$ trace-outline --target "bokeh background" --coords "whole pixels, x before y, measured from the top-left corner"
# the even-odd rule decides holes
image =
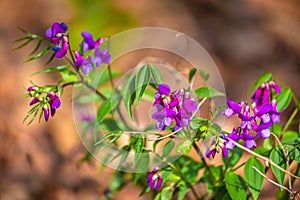
[[[72,30],[73,45],[77,45],[80,40],[80,30],[88,30],[97,36],[108,36],[132,28],[147,26],[155,26],[173,29],[184,33],[195,39],[205,48],[215,61],[223,77],[228,96],[236,100],[246,99],[246,90],[257,77],[266,71],[270,71],[280,80],[291,87],[299,97],[300,59],[300,1],[294,0],[244,0],[238,1],[192,0],[178,1],[168,0],[51,0],[0,0],[0,93],[1,97],[0,104],[0,200],[59,199],[69,200],[78,199],[99,199],[106,188],[111,177],[112,169],[100,168],[98,162],[83,163],[79,162],[84,150],[78,138],[73,121],[71,102],[72,89],[67,89],[63,98],[63,104],[56,116],[47,123],[34,123],[28,127],[22,122],[27,110],[29,101],[22,96],[30,84],[29,80],[33,79],[36,83],[47,84],[54,83],[57,77],[41,76],[32,76],[33,73],[43,68],[44,60],[39,60],[29,63],[24,63],[31,48],[16,51],[12,50],[17,46],[12,41],[23,35],[17,30],[18,26],[37,34],[43,35],[46,29],[55,21],[67,23]],[[137,197],[141,190],[129,183],[114,199],[150,199],[149,196]],[[267,184],[260,199],[272,199],[275,189],[273,185]]]

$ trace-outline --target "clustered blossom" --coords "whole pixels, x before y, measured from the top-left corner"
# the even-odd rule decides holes
[[[43,96],[42,95],[38,90],[38,88],[34,86],[31,86],[27,89],[29,93],[29,96],[33,97],[32,101],[30,102],[30,106],[31,106],[37,103],[40,103],[42,108],[45,121],[49,121],[48,120],[51,113],[52,118],[55,114],[56,110],[60,107],[61,103],[60,99],[57,94],[56,94],[53,92],[47,92],[47,94]]]
[[[47,37],[51,39],[51,42],[55,45],[52,49],[55,53],[56,51],[55,55],[57,58],[61,58],[65,56],[67,52],[69,47],[68,36],[68,26],[64,23],[59,23],[55,22],[51,27],[47,29],[46,34]]]
[[[190,99],[190,94],[182,89],[171,92],[170,87],[165,84],[158,84],[158,91],[155,95],[155,101],[153,105],[156,108],[156,112],[151,115],[153,119],[157,120],[156,126],[158,130],[165,130],[166,127],[171,127],[173,120],[176,123],[174,129],[175,131],[180,129],[180,128],[188,125],[193,112],[197,109],[197,102]]]
[[[81,67],[81,68],[85,74],[88,74],[92,69],[93,71],[93,66],[99,67],[100,65],[104,63],[109,64],[110,62],[111,57],[107,49],[101,51],[99,47],[104,41],[104,38],[100,38],[95,41],[94,40],[92,36],[89,32],[82,32],[82,34],[81,34],[84,39],[84,41],[80,44],[83,50],[83,54],[89,50],[94,50],[94,58],[89,55],[86,59],[79,51],[74,51],[76,61],[74,62],[75,67]]]
[[[160,172],[158,167],[156,167],[153,171],[149,173],[147,180],[148,184],[151,189],[155,189],[157,190],[161,187],[163,180],[161,172]]]
[[[256,144],[255,140],[259,138],[268,138],[271,134],[270,127],[275,123],[280,123],[280,114],[277,109],[277,104],[275,99],[272,99],[272,88],[276,94],[280,94],[280,88],[274,81],[270,81],[262,84],[254,93],[251,98],[252,101],[250,105],[242,101],[237,103],[228,98],[227,103],[228,107],[224,110],[222,114],[229,118],[235,115],[237,115],[241,122],[240,126],[234,127],[232,132],[226,136],[222,134],[223,139],[219,139],[213,142],[213,146],[207,151],[206,156],[210,157],[211,154],[214,158],[215,152],[219,152],[219,149],[222,149],[224,157],[227,157],[227,153],[224,154],[224,150],[226,153],[228,148],[233,150],[234,146],[228,138],[236,142],[241,139],[245,142],[245,146],[248,148],[256,148]]]

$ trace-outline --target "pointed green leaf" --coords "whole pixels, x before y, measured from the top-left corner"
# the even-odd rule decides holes
[[[140,154],[138,158],[138,160],[136,160],[134,165],[136,173],[137,172],[143,172],[147,170],[149,166],[150,160],[149,152],[147,150],[143,150]]]
[[[202,87],[198,88],[198,89],[194,91],[196,95],[202,98],[212,98],[218,96],[224,96],[225,94],[215,89],[208,87]]]
[[[227,172],[225,176],[225,181],[226,189],[228,190],[229,194],[233,200],[246,200],[247,196],[247,188],[244,181],[243,180],[238,174],[231,172]]]
[[[70,69],[66,69],[59,71],[59,72],[63,80],[67,83],[71,82],[75,82],[77,80],[77,76],[74,72],[69,70]]]
[[[169,140],[164,146],[162,150],[162,157],[165,157],[169,155],[173,148],[174,148],[175,144],[173,140]]]
[[[123,151],[121,153],[121,158],[116,169],[120,169],[121,166],[124,162],[128,156],[129,153],[131,148],[129,147],[131,146],[127,146],[127,145],[122,148]]]
[[[180,143],[179,143],[176,148],[176,151],[180,153],[185,154],[189,153],[191,150],[191,146],[192,142],[188,140],[185,141]]]
[[[111,113],[118,104],[119,102],[119,100],[114,98],[115,99],[110,99],[112,98],[108,99],[103,102],[102,103],[98,108],[97,111],[97,119],[98,123],[101,123],[103,121],[107,114]]]
[[[172,200],[173,194],[173,190],[174,190],[172,186],[168,186],[164,188],[163,188],[160,194],[161,194],[161,196],[160,200]]]
[[[253,157],[249,159],[245,164],[244,172],[245,180],[250,191],[254,199],[255,200],[257,199],[262,189],[264,178],[264,177],[259,174],[253,167],[254,167],[264,174],[264,167],[262,163],[255,158]]]
[[[96,142],[95,143],[94,145],[96,146],[97,145],[101,145],[104,141],[110,139],[108,138],[113,138],[117,136],[118,135],[120,135],[120,131],[113,131],[115,132],[111,132],[107,134],[102,138]]]
[[[124,84],[121,95],[128,113],[128,114],[131,120],[132,118],[132,110],[131,108],[133,104],[136,94],[134,88],[135,81],[135,77],[134,75],[130,75],[127,79],[125,83]]]
[[[51,73],[60,72],[65,70],[69,68],[71,66],[69,65],[60,65],[62,66],[58,66],[44,69],[44,70],[39,71],[33,74],[36,75],[34,74],[45,73]]]
[[[192,68],[189,72],[189,79],[188,77],[189,81],[190,83],[191,81],[195,75],[197,71],[197,69],[196,68]]]
[[[143,96],[145,90],[150,81],[150,71],[147,65],[144,65],[138,70],[135,81],[136,99],[136,107],[138,107],[138,105],[142,96]]]
[[[292,99],[292,93],[290,89],[288,88],[282,88],[281,91],[282,92],[275,97],[275,98],[277,102],[277,106],[278,112],[280,112],[286,109],[289,105]]]
[[[32,55],[39,49],[41,44],[42,44],[42,39],[39,39],[36,44],[36,46],[34,50],[29,54]]]
[[[32,39],[30,37],[27,41],[15,48],[13,49],[15,50],[19,49],[25,46],[34,40]],[[24,38],[24,40],[25,40],[25,39]]]
[[[275,148],[271,151],[270,158],[273,162],[280,166],[281,168],[286,169],[286,161],[283,153],[282,150],[277,147],[278,148]],[[283,185],[284,183],[284,181],[285,173],[280,170],[272,165],[271,164],[271,168],[273,173],[277,180],[280,185]]]
[[[51,46],[48,46],[41,51],[41,52],[34,56],[26,60],[25,62],[28,62],[39,58],[46,54],[51,48]]]
[[[298,132],[290,130],[291,131],[288,131],[283,134],[282,141],[281,141],[283,145],[290,144],[300,144],[300,137],[298,133]]]
[[[149,66],[151,73],[155,83],[157,84],[161,84],[163,83],[161,74],[157,67],[155,65],[151,64],[147,65]]]
[[[210,75],[210,74],[201,69],[200,70],[200,75],[204,81],[207,81],[209,79]]]
[[[53,52],[53,53],[46,63],[47,66],[50,62],[53,62],[51,61],[55,58],[56,52]]]
[[[250,88],[249,87],[248,94],[254,93],[253,92],[258,88],[259,88],[262,83],[267,82],[272,80],[272,74],[268,72],[267,72],[263,74],[262,74]]]
[[[138,163],[138,161],[142,153],[144,146],[144,139],[139,135],[138,134],[137,138],[134,148],[135,152],[134,161],[134,165],[135,169]]]

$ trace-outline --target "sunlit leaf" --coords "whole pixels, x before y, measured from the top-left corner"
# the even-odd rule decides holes
[[[253,167],[254,167],[262,173],[264,174],[264,167],[261,162],[256,159],[257,158],[252,157],[245,163],[244,172],[245,180],[250,191],[250,192],[255,200],[257,199],[262,189],[264,178],[264,177],[259,174]]]
[[[270,155],[270,159],[279,166],[284,169],[286,169],[286,162],[283,151],[277,147],[272,150]],[[274,175],[278,181],[279,184],[281,185],[285,184],[284,183],[285,172],[283,172],[277,168],[275,166],[271,165],[271,168]]]
[[[276,96],[275,99],[276,99],[278,112],[280,112],[286,109],[289,105],[292,99],[292,93],[290,89],[288,88],[282,88],[281,91],[281,93]]]
[[[51,46],[48,46],[41,51],[41,52],[34,56],[26,60],[25,62],[28,62],[39,58],[46,54],[51,48]]]
[[[202,98],[212,98],[218,96],[224,96],[225,94],[215,89],[208,87],[202,87],[198,88],[198,89],[194,91],[196,95]]]
[[[161,74],[160,72],[155,65],[151,64],[147,65],[149,66],[151,73],[155,83],[157,84],[161,84],[163,83]]]
[[[135,77],[134,75],[130,75],[127,79],[122,89],[122,93],[121,94],[130,119],[132,119],[132,110],[131,108],[133,104],[136,94],[134,88],[135,81]]]
[[[225,176],[225,184],[227,189],[229,193],[229,194],[233,200],[246,200],[247,196],[247,188],[244,181],[243,180],[238,174],[231,172],[227,172]]]
[[[135,81],[135,85],[136,99],[136,107],[137,107],[144,93],[146,88],[150,81],[150,71],[147,65],[144,65],[138,70]]]

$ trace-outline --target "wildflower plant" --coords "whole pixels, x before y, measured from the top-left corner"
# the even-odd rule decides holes
[[[205,85],[193,90],[194,82],[197,77],[206,82],[210,79],[210,74],[200,68],[191,68],[188,75],[189,86],[185,88],[175,88],[166,83],[158,67],[152,63],[147,63],[137,69],[135,73],[127,74],[121,85],[115,85],[115,81],[119,78],[119,73],[111,69],[112,56],[108,47],[109,39],[102,37],[96,39],[87,31],[81,32],[82,40],[76,49],[70,48],[70,28],[64,23],[55,22],[45,33],[46,39],[19,28],[26,35],[15,42],[24,42],[16,48],[21,48],[34,41],[36,46],[27,62],[40,58],[50,53],[50,58],[45,65],[49,65],[54,58],[66,60],[66,65],[54,66],[43,69],[38,73],[60,73],[61,79],[56,84],[42,86],[32,82],[26,91],[26,97],[30,98],[29,104],[31,108],[24,120],[30,124],[39,116],[39,121],[43,117],[46,122],[57,113],[62,105],[61,97],[66,86],[73,86],[81,91],[77,99],[89,97],[88,91],[95,96],[96,115],[92,117],[84,107],[80,119],[81,123],[77,125],[91,141],[83,160],[89,161],[92,155],[103,155],[104,165],[111,162],[116,163],[115,172],[110,184],[103,192],[103,196],[108,199],[113,197],[115,193],[131,181],[141,188],[141,194],[152,193],[154,199],[184,199],[185,197],[193,199],[222,199],[229,200],[258,199],[265,181],[269,181],[278,189],[275,195],[277,199],[299,199],[299,191],[295,188],[300,178],[300,138],[299,101],[291,89],[273,77],[271,73],[266,73],[259,77],[249,90],[250,98],[246,101],[236,101],[228,98],[226,104],[222,105],[215,109],[210,108],[207,118],[201,117],[200,112],[205,103],[221,96],[225,96],[225,93]],[[134,113],[145,99],[151,102],[152,112],[150,116],[153,123],[142,130],[133,130],[128,122],[135,119]],[[233,118],[238,119],[238,124],[229,131],[222,128],[215,119],[223,116],[229,120]],[[111,146],[120,148],[118,153],[113,153],[108,150]],[[217,166],[212,162],[217,157],[222,157]],[[88,135],[89,128],[93,131],[93,135]],[[236,172],[243,167],[243,173]],[[272,171],[274,178],[270,175],[267,171]],[[193,156],[192,151],[196,152],[198,156]],[[134,162],[126,165],[127,160]],[[99,76],[96,82],[92,78]],[[175,151],[179,156],[171,154]],[[126,116],[122,113],[126,110]]]

